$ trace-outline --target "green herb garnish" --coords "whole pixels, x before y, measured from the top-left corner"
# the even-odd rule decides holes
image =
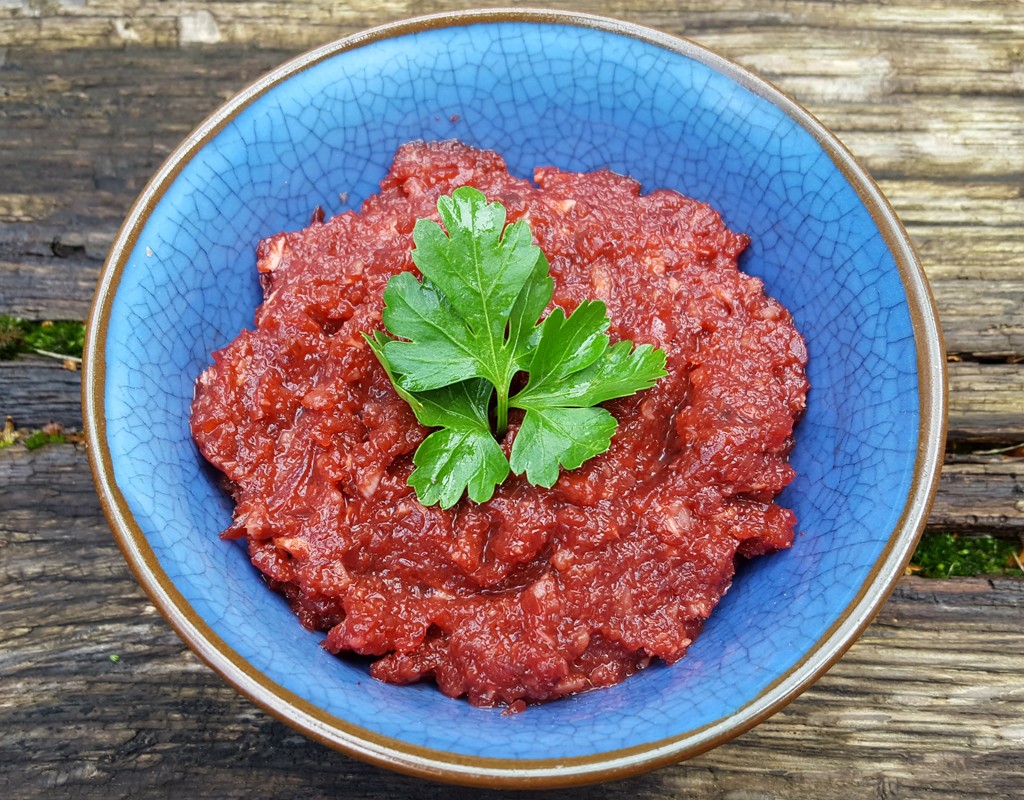
[[[624,340],[609,347],[607,309],[601,301],[584,301],[568,316],[559,308],[538,323],[554,292],[548,263],[523,219],[506,227],[506,210],[499,202],[489,203],[480,191],[467,186],[437,200],[443,226],[422,218],[414,228],[413,260],[423,276],[422,282],[407,272],[392,277],[385,288],[383,318],[386,329],[365,337],[399,393],[410,405],[422,425],[437,428],[418,447],[409,481],[423,504],[452,507],[466,491],[473,501],[486,502],[512,470],[536,485],[551,487],[562,469],[573,469],[608,449],[617,423],[612,414],[597,404],[648,389],[665,373],[665,352]],[[510,408],[526,412],[507,460],[497,439],[506,433]],[[514,377],[521,372],[529,375],[525,386],[510,396]]]

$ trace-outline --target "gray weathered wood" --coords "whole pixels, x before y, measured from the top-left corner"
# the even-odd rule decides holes
[[[949,441],[954,447],[962,443],[984,445],[1024,443],[1024,362],[1010,364],[955,361],[948,364],[950,389],[949,426]],[[35,356],[22,356],[14,361],[0,361],[0,416],[12,415],[20,428],[37,428],[54,421],[70,428],[80,428],[80,373],[69,371],[58,361]]]
[[[278,797],[296,794],[311,798],[479,797],[478,791],[451,789],[387,773],[325,749],[270,718],[234,692],[187,650],[157,613],[129,574],[103,519],[85,468],[84,448],[62,444],[31,453],[10,447],[0,455],[0,676],[5,689],[0,698],[0,794],[16,798]],[[538,796],[591,798],[756,797],[821,800],[837,785],[850,797],[1005,798],[1015,796],[1024,749],[1024,693],[1019,672],[1024,654],[1024,582],[1006,579],[930,581],[906,577],[877,620],[845,657],[818,683],[779,714],[737,740],[683,764],[623,782]],[[514,792],[484,793],[512,799]]]
[[[1024,549],[1024,457],[1008,455],[950,455],[943,469],[932,512],[928,522],[928,530],[966,534],[991,534],[1010,538],[1018,536]]]
[[[940,279],[931,282],[942,325],[947,351],[966,359],[1012,359],[1024,351],[1024,278],[1020,280],[998,280],[994,279],[974,281]],[[1024,276],[1024,266],[1020,272]]]
[[[944,469],[929,526],[931,530],[972,534],[991,533],[1007,536],[1024,535],[1024,458],[1005,455],[983,456],[950,456]],[[961,410],[953,410],[950,423],[954,444],[973,440],[963,432],[973,431],[984,440],[996,439],[1018,443],[1024,442],[1024,415],[1019,407],[1024,400],[1024,365],[986,365],[953,363],[953,381],[970,382],[978,391],[953,390]],[[81,425],[80,373],[66,369],[59,361],[32,356],[13,362],[0,362],[0,420],[10,413],[21,430],[37,429],[50,422],[56,422],[73,431]],[[1001,397],[1006,401],[1001,407],[995,402],[985,411],[985,400]],[[985,374],[994,374],[997,379],[990,383],[982,379]],[[1007,373],[1014,379],[1013,383],[999,382]],[[975,409],[966,408],[965,398],[974,400]]]
[[[948,363],[949,399],[948,441],[952,443],[964,442],[1011,443],[1024,442],[1024,362],[993,364],[968,361],[953,361]]]
[[[31,355],[26,355],[12,361],[0,361],[0,428],[8,415],[20,429],[38,429],[51,422],[57,423],[68,429],[82,429],[81,397],[81,373],[77,370],[70,370],[60,360]]]

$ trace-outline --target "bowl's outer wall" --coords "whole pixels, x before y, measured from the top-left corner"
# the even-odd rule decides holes
[[[714,734],[730,724],[811,657],[891,551],[913,478],[919,435],[918,353],[901,275],[870,211],[819,142],[777,106],[708,65],[648,42],[600,29],[526,21],[437,28],[369,42],[314,63],[244,105],[164,188],[122,260],[106,322],[103,405],[110,462],[126,506],[162,571],[194,613],[253,671],[324,712],[325,724],[396,740],[396,745],[488,759],[546,763]],[[260,298],[253,251],[259,237],[304,226],[318,204],[330,215],[354,208],[374,190],[401,142],[448,137],[501,152],[513,173],[527,178],[538,164],[576,170],[607,168],[635,177],[646,190],[672,188],[712,204],[733,229],[750,233],[753,243],[742,264],[791,310],[809,345],[812,389],[791,460],[800,474],[782,498],[799,515],[799,533],[794,549],[747,564],[687,657],[674,667],[654,666],[621,685],[508,716],[445,698],[428,684],[395,689],[370,680],[363,664],[328,656],[277,596],[262,587],[242,548],[216,538],[231,520],[231,504],[190,440],[188,416],[195,378],[251,318]]]

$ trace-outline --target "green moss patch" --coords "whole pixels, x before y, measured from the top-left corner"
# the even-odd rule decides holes
[[[6,315],[0,315],[0,359],[9,360],[23,353],[40,352],[80,359],[83,351],[85,334],[84,323],[77,321],[52,321],[32,322]]]
[[[970,537],[940,533],[925,535],[921,540],[911,560],[910,572],[930,578],[966,577],[970,576],[1016,574],[1021,574],[1020,558],[1022,546],[1020,541],[1013,539],[1002,539],[989,536],[974,536]]]

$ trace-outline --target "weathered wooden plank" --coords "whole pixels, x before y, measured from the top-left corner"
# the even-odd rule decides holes
[[[0,259],[0,312],[31,319],[83,319],[87,316],[94,288],[100,272],[106,237],[65,233],[62,240],[50,242],[50,256],[28,256],[14,263]],[[932,286],[943,330],[947,352],[971,359],[1016,359],[1024,354],[1024,280],[933,280]]]
[[[1002,455],[949,455],[942,470],[939,486],[927,527],[929,531],[973,534],[992,534],[1002,537],[1024,537],[1024,458]]]
[[[0,261],[0,313],[32,320],[84,320],[88,315],[92,296],[100,273],[102,262],[83,259],[47,258],[48,259],[14,263]]]
[[[42,253],[49,244],[50,254],[14,256],[15,260],[0,259],[0,312],[30,319],[86,319],[105,253],[113,239],[113,230],[105,234],[64,230],[60,239],[33,243],[31,250]],[[1024,352],[1024,280],[954,280],[940,279],[931,281],[948,352],[969,359],[1018,359]],[[0,227],[0,239],[5,234]]]
[[[958,240],[963,247],[961,236],[977,234],[979,239],[974,262],[961,268],[951,263],[938,264],[927,259],[921,246],[923,264],[929,273],[949,352],[980,358],[1006,358],[1024,354],[1024,279],[1024,237],[1024,224],[1020,233],[1000,236],[998,229],[987,229],[983,226],[966,232],[945,227],[930,231],[928,236],[946,236],[948,241]],[[100,230],[70,214],[65,226],[44,221],[34,226],[26,224],[0,228],[0,312],[32,319],[84,319],[88,312],[92,294],[103,261],[116,233],[116,224],[109,223]],[[928,246],[929,239],[917,234],[914,242]],[[1011,253],[1015,237],[1020,238],[1019,249]],[[1001,252],[987,246],[997,240]],[[125,214],[131,199],[124,198]]]
[[[930,282],[938,309],[947,352],[971,358],[999,358],[1012,359],[1024,354],[1024,280],[994,280],[976,281],[954,280],[938,280]]]
[[[116,0],[96,0],[90,3],[66,2],[45,7],[45,12],[29,0],[13,0],[0,18],[0,35],[18,36],[21,42],[47,48],[135,43],[157,47],[217,43],[247,43],[268,47],[298,47],[321,43],[324,29],[347,31],[406,17],[452,9],[502,6],[502,0],[456,0],[444,3],[433,0],[350,0],[343,6],[313,3],[307,8],[268,2],[177,2],[173,4],[143,4],[128,6]],[[993,0],[972,3],[969,9],[931,0],[907,0],[894,7],[852,2],[844,8],[828,4],[804,3],[788,4],[727,0],[711,7],[696,0],[678,2],[610,3],[597,0],[549,0],[546,6],[613,15],[680,31],[747,30],[752,28],[810,30],[837,35],[854,31],[860,34],[859,44],[871,43],[869,37],[919,31],[930,38],[955,35],[980,37],[985,33],[1000,32],[1009,37],[1022,29],[1021,18],[1009,4]],[[815,39],[805,39],[801,44],[813,46]]]
[[[1006,364],[989,364],[963,361],[948,363],[949,393],[948,437],[949,442],[989,442],[995,444],[1011,444],[1024,442],[1024,363]]]
[[[966,362],[948,363],[950,385],[949,426],[949,441],[953,444],[987,443],[996,445],[1024,443],[1024,363],[1010,364]],[[0,416],[11,414],[20,428],[37,428],[54,420],[69,428],[78,428],[80,417],[80,373],[66,371],[59,362],[31,356],[12,361],[0,361]]]
[[[0,236],[0,312],[36,319],[85,319],[102,262],[130,205],[166,156],[203,118],[238,89],[292,54],[269,52],[155,52],[132,50],[76,51],[42,54],[13,49],[6,50],[0,105]]]
[[[27,355],[11,361],[0,360],[0,428],[7,416],[11,416],[18,428],[27,429],[39,428],[54,421],[68,429],[76,430],[82,428],[81,403],[81,372],[67,369],[62,361],[34,355]]]
[[[825,75],[819,92],[801,91],[797,96],[842,138],[877,177],[930,181],[971,176],[973,180],[1008,181],[1020,175],[1024,161],[1024,132],[1019,124],[1019,100],[1016,96],[974,95],[960,97],[953,103],[948,95],[925,94],[890,100],[881,91],[868,99],[852,102],[827,96],[836,81]],[[215,62],[232,50],[226,47],[210,51],[142,51],[107,51],[109,66],[81,74],[67,71],[67,63],[88,60],[89,50],[63,54],[44,72],[53,79],[32,85],[21,83],[17,71],[11,76],[9,126],[3,138],[12,148],[32,145],[31,133],[57,108],[74,108],[90,102],[97,104],[74,120],[80,127],[71,135],[70,142],[103,145],[91,137],[130,134],[165,134],[173,144],[221,100],[244,84],[213,83],[205,68],[206,61]],[[103,106],[112,88],[155,104],[153,111],[162,111],[171,98],[190,98],[205,111],[189,115],[187,104],[170,117],[163,113],[146,114],[144,108],[117,117],[118,130],[111,128],[109,110]],[[127,61],[179,64],[185,82],[173,82],[167,72],[139,73],[139,86],[106,86],[104,79]],[[12,68],[49,55],[12,48],[5,57]],[[72,152],[55,143],[66,141],[56,137],[48,140],[48,157],[68,165]],[[242,63],[261,65],[260,73],[284,58],[270,59],[264,51],[248,53]],[[39,188],[16,181],[5,192],[33,193]],[[52,124],[62,126],[54,113]],[[194,90],[206,81],[203,92]]]
[[[947,365],[949,373],[949,440],[952,445],[970,444],[1009,445],[1024,443],[1024,364],[980,364],[976,362],[953,362]],[[63,369],[60,363],[34,356],[24,356],[13,362],[0,362],[0,416],[7,414],[14,416],[19,427],[40,427],[50,421],[77,428],[81,417],[80,374]]]
[[[1024,132],[1019,123],[1020,98],[1016,97],[959,97],[954,105],[947,96],[915,96],[912,103],[884,105],[874,102],[813,107],[823,120],[861,160],[875,177],[890,179],[897,177],[918,180],[931,178],[958,179],[971,175],[976,179],[1007,180],[1020,175]]]
[[[0,206],[0,311],[42,318],[84,317],[94,277],[118,226],[136,194],[174,145],[223,99],[286,57],[288,53],[221,48],[184,51],[115,50],[38,52],[15,47],[7,49],[0,137],[0,163],[5,181]],[[954,351],[991,353],[972,331],[969,292],[982,291],[986,304],[1015,301],[1024,269],[1024,208],[1018,175],[1024,167],[1024,146],[1016,100],[984,97],[953,103],[946,97],[926,97],[907,104],[872,105],[874,118],[858,104],[824,99],[817,110],[841,132],[847,122],[862,139],[854,149],[868,165],[886,174],[883,186],[907,224],[932,280],[968,278],[998,281],[997,287],[950,288],[939,303],[959,302],[949,315],[950,334],[963,330],[973,338],[961,348],[956,336],[950,336]],[[941,104],[950,125],[977,139],[991,139],[998,152],[955,141],[943,127],[928,133],[937,118],[924,104]],[[981,176],[975,157],[1000,166],[1007,176]],[[966,163],[950,157],[950,146],[969,152]],[[893,137],[912,137],[913,149],[905,150]],[[892,119],[890,113],[915,115],[913,119]],[[928,151],[925,160],[914,148]],[[936,159],[946,166],[934,170]],[[165,113],[170,102],[176,113]]]
[[[1020,35],[1005,27],[947,30],[923,25],[912,32],[878,29],[860,24],[869,9],[846,3],[847,16],[832,25],[824,24],[813,32],[813,41],[808,41],[807,30],[797,25],[770,26],[762,22],[758,27],[709,33],[702,37],[704,44],[737,54],[745,64],[796,97],[811,102],[849,102],[885,98],[902,98],[912,95],[967,94],[1012,96],[1020,92],[1024,82],[1018,68]],[[907,46],[893,46],[897,41]]]
[[[880,181],[880,185],[908,230],[930,279],[937,285],[945,281],[969,280],[1018,281],[1024,276],[1024,200],[1020,178],[1015,176],[1003,181],[985,181],[965,174],[961,179],[936,180],[895,178]],[[1024,152],[1014,157],[1020,169],[1024,169]]]
[[[976,362],[954,362],[947,365],[949,373],[949,440],[951,444],[1008,445],[1024,443],[1024,364],[980,364]],[[59,363],[33,356],[23,357],[14,362],[0,362],[0,415],[12,414],[19,427],[40,427],[48,422],[57,422],[68,427],[78,427],[81,416],[80,393],[80,374],[64,370]]]
[[[94,532],[103,532],[106,527],[91,477],[84,445],[49,445],[33,452],[17,445],[0,450],[0,484],[5,490],[0,495],[0,525],[4,531],[24,534],[38,544],[61,545],[38,533],[54,531],[58,536],[74,537],[72,533],[65,530],[71,523],[81,523]],[[5,587],[13,591],[29,593],[33,587],[26,585],[19,587]],[[2,563],[6,569],[12,562],[8,560],[9,551],[0,549],[3,558]],[[44,570],[53,565],[41,561],[31,569]]]
[[[104,233],[65,229],[58,237],[45,242],[22,243],[23,254],[0,258],[0,312],[30,319],[84,319],[88,314],[93,291],[106,253],[113,239],[114,230]],[[1015,359],[1024,353],[1024,280],[965,280],[933,279],[931,283],[939,313],[948,352],[972,359]],[[0,240],[5,235],[0,227]]]
[[[1024,272],[1022,257],[1024,250],[1024,235],[1020,226],[1000,229],[981,224],[969,224],[960,226],[934,226],[925,233],[915,227],[911,235],[929,278],[1018,280]],[[970,203],[951,196],[950,205],[959,204],[967,217],[974,215]]]
[[[0,695],[0,793],[17,798],[278,797],[299,793],[306,797],[514,798],[513,793],[453,789],[387,773],[325,749],[270,718],[232,691],[184,647],[134,583],[107,529],[92,491],[83,447],[52,446],[31,453],[10,448],[0,452],[0,675],[6,690]],[[779,714],[738,739],[683,764],[626,781],[570,792],[541,792],[537,797],[642,798],[680,797],[821,799],[825,786],[840,786],[853,797],[1000,798],[1015,796],[1020,776],[1013,767],[1024,755],[1024,691],[1019,678],[1024,665],[1024,581],[905,579],[862,638],[823,679]]]

